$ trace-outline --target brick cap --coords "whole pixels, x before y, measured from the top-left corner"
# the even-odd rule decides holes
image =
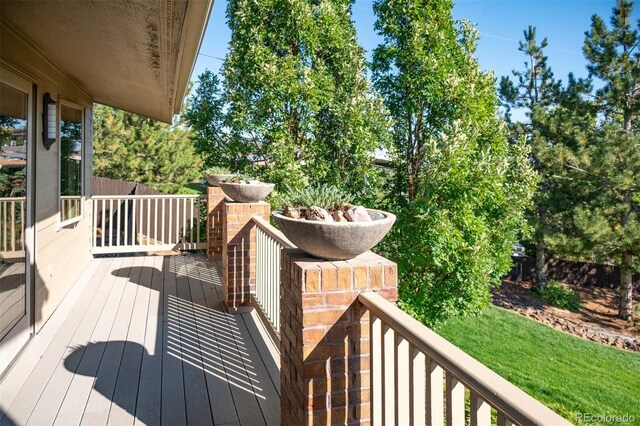
[[[337,261],[326,260],[313,257],[299,248],[287,248],[283,250],[284,255],[288,257],[302,269],[319,269],[334,267],[344,267],[369,266],[373,265],[388,266],[395,266],[396,264],[390,260],[371,251],[368,251],[352,259]]]

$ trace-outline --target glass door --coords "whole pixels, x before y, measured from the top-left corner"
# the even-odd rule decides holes
[[[31,85],[2,69],[0,84],[0,375],[4,371],[29,338],[30,331],[29,326],[30,291],[27,278],[28,254],[26,233],[29,217],[27,210],[28,151],[31,137],[30,118],[30,99]]]

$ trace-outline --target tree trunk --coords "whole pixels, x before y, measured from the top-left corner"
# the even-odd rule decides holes
[[[546,223],[546,211],[540,210],[538,218],[538,226],[536,232],[536,254],[535,277],[535,288],[539,290],[545,288],[547,280],[546,273],[546,246],[544,238],[544,231]]]
[[[625,320],[632,320],[633,289],[632,274],[633,274],[632,265],[632,254],[627,252],[622,255],[620,286],[619,315],[619,317]]]
[[[547,280],[546,273],[546,247],[544,241],[541,239],[536,242],[536,254],[535,277],[535,288],[539,290],[545,288]]]

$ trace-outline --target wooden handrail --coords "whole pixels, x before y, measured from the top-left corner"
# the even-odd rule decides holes
[[[500,418],[505,416],[517,424],[526,425],[570,425],[571,423],[490,369],[413,318],[379,295],[373,292],[359,294],[358,300],[369,309],[371,314],[378,318],[431,360],[441,367],[448,373],[497,410]]]
[[[253,216],[252,219],[254,223],[258,226],[266,233],[277,242],[285,248],[296,248],[296,246],[280,231],[271,225],[269,222],[258,216]]]
[[[169,195],[165,194],[161,194],[159,195],[95,195],[91,197],[91,200],[125,200],[148,199],[203,199],[207,196],[200,194],[173,194]]]

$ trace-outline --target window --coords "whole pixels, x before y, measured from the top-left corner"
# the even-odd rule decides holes
[[[59,202],[60,220],[62,226],[75,222],[82,217],[82,188],[83,184],[82,177],[83,135],[83,109],[68,104],[61,100],[60,107],[60,145],[59,149],[60,155],[60,198]]]

